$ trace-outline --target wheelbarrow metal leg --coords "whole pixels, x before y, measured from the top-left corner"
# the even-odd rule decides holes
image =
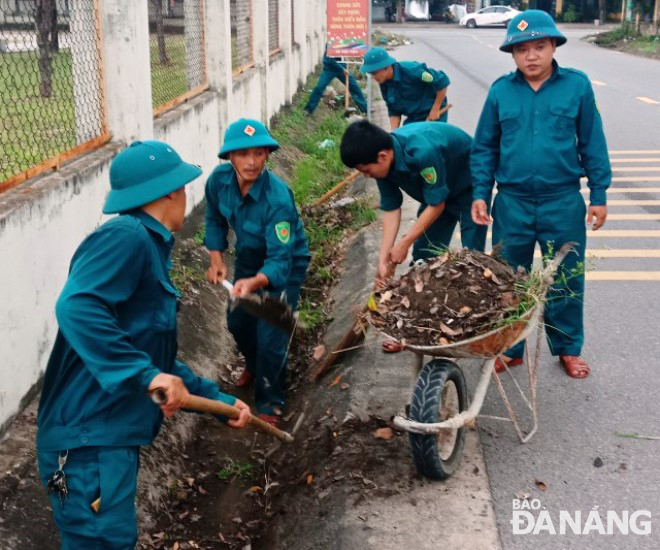
[[[494,370],[495,358],[484,361],[480,378],[476,388],[472,402],[468,409],[449,419],[443,422],[426,424],[412,421],[397,415],[392,420],[394,426],[399,429],[415,433],[424,434],[432,434],[444,429],[458,429],[476,418],[483,404],[492,373]]]

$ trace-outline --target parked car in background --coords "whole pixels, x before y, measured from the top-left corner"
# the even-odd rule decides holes
[[[490,26],[503,25],[506,27],[512,18],[521,12],[508,6],[501,6],[490,6],[482,9],[476,12],[468,13],[459,20],[459,25],[469,28],[473,28],[485,26]]]

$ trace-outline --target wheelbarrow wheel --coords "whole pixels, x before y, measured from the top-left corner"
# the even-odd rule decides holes
[[[427,363],[420,372],[414,390],[409,415],[412,420],[423,423],[435,423],[444,421],[467,409],[467,393],[465,380],[461,369],[453,362],[443,359],[436,359]],[[431,479],[440,480],[446,479],[454,473],[458,467],[465,441],[466,429],[464,426],[458,429],[443,429],[438,434],[426,435],[410,433],[410,442],[412,457],[418,472],[422,475]]]

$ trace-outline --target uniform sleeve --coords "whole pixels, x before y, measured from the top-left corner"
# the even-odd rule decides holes
[[[581,163],[588,179],[587,185],[590,189],[590,203],[594,206],[606,206],[606,190],[610,187],[612,173],[602,123],[591,84],[587,82],[587,89],[581,99],[577,125],[577,145]]]
[[[392,101],[390,101],[389,87],[390,85],[389,83],[385,83],[380,85],[381,94],[386,104],[388,112],[388,117],[402,116],[401,109]]]
[[[434,206],[445,202],[449,194],[449,189],[447,185],[447,180],[446,169],[444,159],[440,154],[426,154],[419,159],[417,167],[420,175],[423,181],[423,186],[422,191],[425,204]]]
[[[419,63],[415,68],[412,75],[415,80],[418,80],[431,87],[437,92],[447,87],[450,83],[448,76],[443,71],[430,68],[424,63]]]
[[[278,288],[283,287],[286,283],[290,275],[292,266],[295,241],[293,233],[296,227],[297,215],[294,205],[286,206],[282,205],[272,209],[267,218],[266,227],[266,257],[263,267],[258,271],[268,278],[270,286]]]
[[[116,228],[101,230],[90,236],[76,253],[68,279],[56,305],[57,320],[63,335],[104,391],[111,393],[130,384],[145,392],[152,379],[161,372],[152,362],[148,354],[135,348],[128,334],[121,328],[115,315],[116,305],[130,299],[139,284],[146,261],[145,240],[133,228]]]
[[[377,184],[380,196],[380,208],[384,211],[393,211],[401,208],[403,201],[403,195],[399,187],[395,184],[393,182],[381,180],[377,180]]]
[[[220,183],[217,175],[214,173],[208,178],[205,189],[206,206],[205,217],[205,238],[204,243],[208,250],[215,251],[224,251],[228,246],[227,233],[228,235],[228,220],[221,214],[219,206],[219,189]]]
[[[236,404],[236,397],[221,392],[217,384],[209,379],[198,376],[192,371],[188,365],[176,359],[174,368],[171,373],[172,374],[180,377],[188,390],[191,394],[222,402],[232,406]],[[220,421],[227,422],[227,417],[221,415],[215,415]]]
[[[472,144],[470,159],[470,166],[473,189],[473,200],[483,200],[490,205],[494,180],[494,176],[498,161],[501,130],[499,120],[497,105],[491,88],[484,105]]]

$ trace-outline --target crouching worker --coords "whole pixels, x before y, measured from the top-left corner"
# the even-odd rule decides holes
[[[380,195],[380,207],[384,211],[382,240],[375,284],[382,284],[388,276],[390,265],[404,262],[412,245],[412,261],[438,256],[442,249],[449,246],[456,224],[460,224],[462,246],[483,252],[487,232],[485,227],[476,225],[471,218],[472,191],[469,164],[471,137],[466,133],[453,125],[424,122],[409,124],[390,133],[367,121],[357,121],[347,128],[340,146],[340,154],[344,164],[376,179]],[[420,203],[417,220],[397,241],[401,221],[402,191]],[[393,352],[400,350],[395,341],[382,344],[384,351]]]
[[[269,154],[279,147],[264,125],[255,120],[241,119],[227,127],[219,157],[230,161],[217,167],[208,179],[206,186],[206,234],[205,243],[210,252],[209,283],[218,284],[228,275],[223,255],[228,246],[228,228],[232,228],[235,234],[234,295],[241,296],[257,292],[267,292],[277,297],[284,293],[290,306],[295,309],[310,258],[307,242],[291,191],[287,185],[265,167]],[[239,306],[228,311],[228,327],[245,359],[246,367],[237,382],[239,387],[255,382],[255,403],[258,416],[273,425],[278,425],[285,403],[285,391],[287,356],[290,335],[262,320],[258,319]]]
[[[240,418],[227,422],[234,429],[246,426],[250,410],[243,402],[221,392],[214,382],[197,376],[185,365],[177,360],[177,293],[168,274],[169,257],[174,239],[171,233],[182,228],[186,204],[185,185],[201,174],[199,167],[186,163],[165,142],[136,142],[116,156],[110,167],[111,189],[103,210],[105,214],[120,213],[88,236],[74,253],[67,281],[55,307],[59,328],[45,375],[38,415],[37,447],[40,477],[49,490],[54,518],[60,533],[62,550],[97,548],[124,550],[134,549],[137,539],[135,500],[140,446],[150,444],[158,433],[164,415],[171,416],[182,406],[190,392],[241,408]],[[160,407],[151,400],[148,391],[163,388],[168,399]]]

